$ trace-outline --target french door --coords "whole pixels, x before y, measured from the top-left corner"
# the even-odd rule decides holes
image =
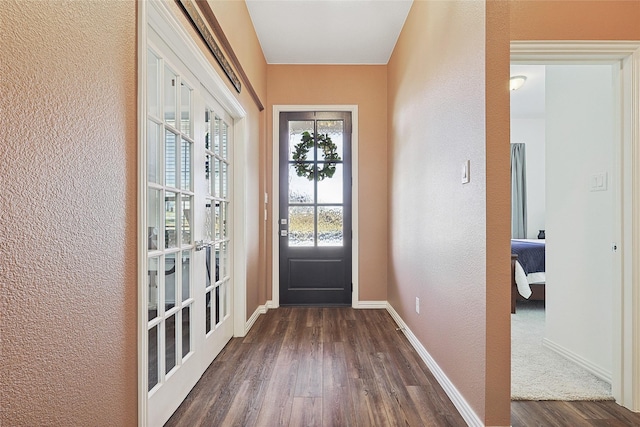
[[[279,252],[280,266],[279,277],[281,305],[351,305],[352,300],[351,177],[351,112],[282,112],[280,116],[280,149]]]
[[[146,221],[146,312],[147,420],[149,425],[162,425],[169,418],[201,376],[203,372],[233,335],[231,276],[231,196],[232,120],[179,58],[154,31],[150,30],[148,36],[146,90],[146,199],[143,204]]]

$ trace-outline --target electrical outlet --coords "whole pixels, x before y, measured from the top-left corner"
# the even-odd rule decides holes
[[[417,314],[421,313],[420,312],[420,301],[418,297],[416,297],[415,302],[415,309]]]

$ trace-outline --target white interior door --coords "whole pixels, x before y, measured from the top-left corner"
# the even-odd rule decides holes
[[[146,220],[147,240],[145,261],[147,266],[147,306],[146,363],[148,400],[147,405],[147,420],[149,425],[163,425],[180,404],[211,362],[233,335],[231,279],[231,225],[228,220],[231,216],[231,174],[232,120],[206,91],[194,74],[154,31],[148,32],[146,103],[146,198],[143,202]]]

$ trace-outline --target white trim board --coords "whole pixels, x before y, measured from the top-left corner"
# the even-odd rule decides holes
[[[611,383],[612,376],[611,373],[590,362],[574,352],[569,350],[562,346],[546,338],[543,338],[542,345],[574,363],[606,382]]]
[[[358,225],[359,203],[358,185],[359,181],[358,154],[358,105],[274,105],[273,108],[272,161],[272,192],[271,196],[272,206],[272,301],[273,309],[279,307],[279,226],[278,222],[279,216],[279,181],[278,177],[279,165],[279,117],[281,112],[318,111],[342,111],[351,112],[352,116],[352,233],[352,282],[353,286],[352,299],[352,308],[359,308],[359,229]]]
[[[391,305],[388,302],[385,307],[405,336],[427,366],[465,421],[470,426],[485,426],[482,421],[450,380],[429,353]]]
[[[640,155],[640,69],[640,41],[511,41],[511,64],[584,64],[601,63],[620,64],[620,77],[621,89],[617,103],[622,120],[622,127],[619,131],[620,143],[616,145],[616,160],[620,173],[614,180],[621,183],[616,190],[616,229],[614,235],[619,250],[614,255],[614,270],[615,280],[622,285],[614,287],[613,298],[614,326],[613,335],[613,364],[611,376],[612,390],[614,397],[619,404],[633,411],[640,411]]]

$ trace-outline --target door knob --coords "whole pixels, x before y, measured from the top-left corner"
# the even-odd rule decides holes
[[[200,251],[207,247],[209,247],[213,246],[213,242],[212,241],[204,242],[204,240],[200,240],[195,242],[195,249],[196,251]]]

